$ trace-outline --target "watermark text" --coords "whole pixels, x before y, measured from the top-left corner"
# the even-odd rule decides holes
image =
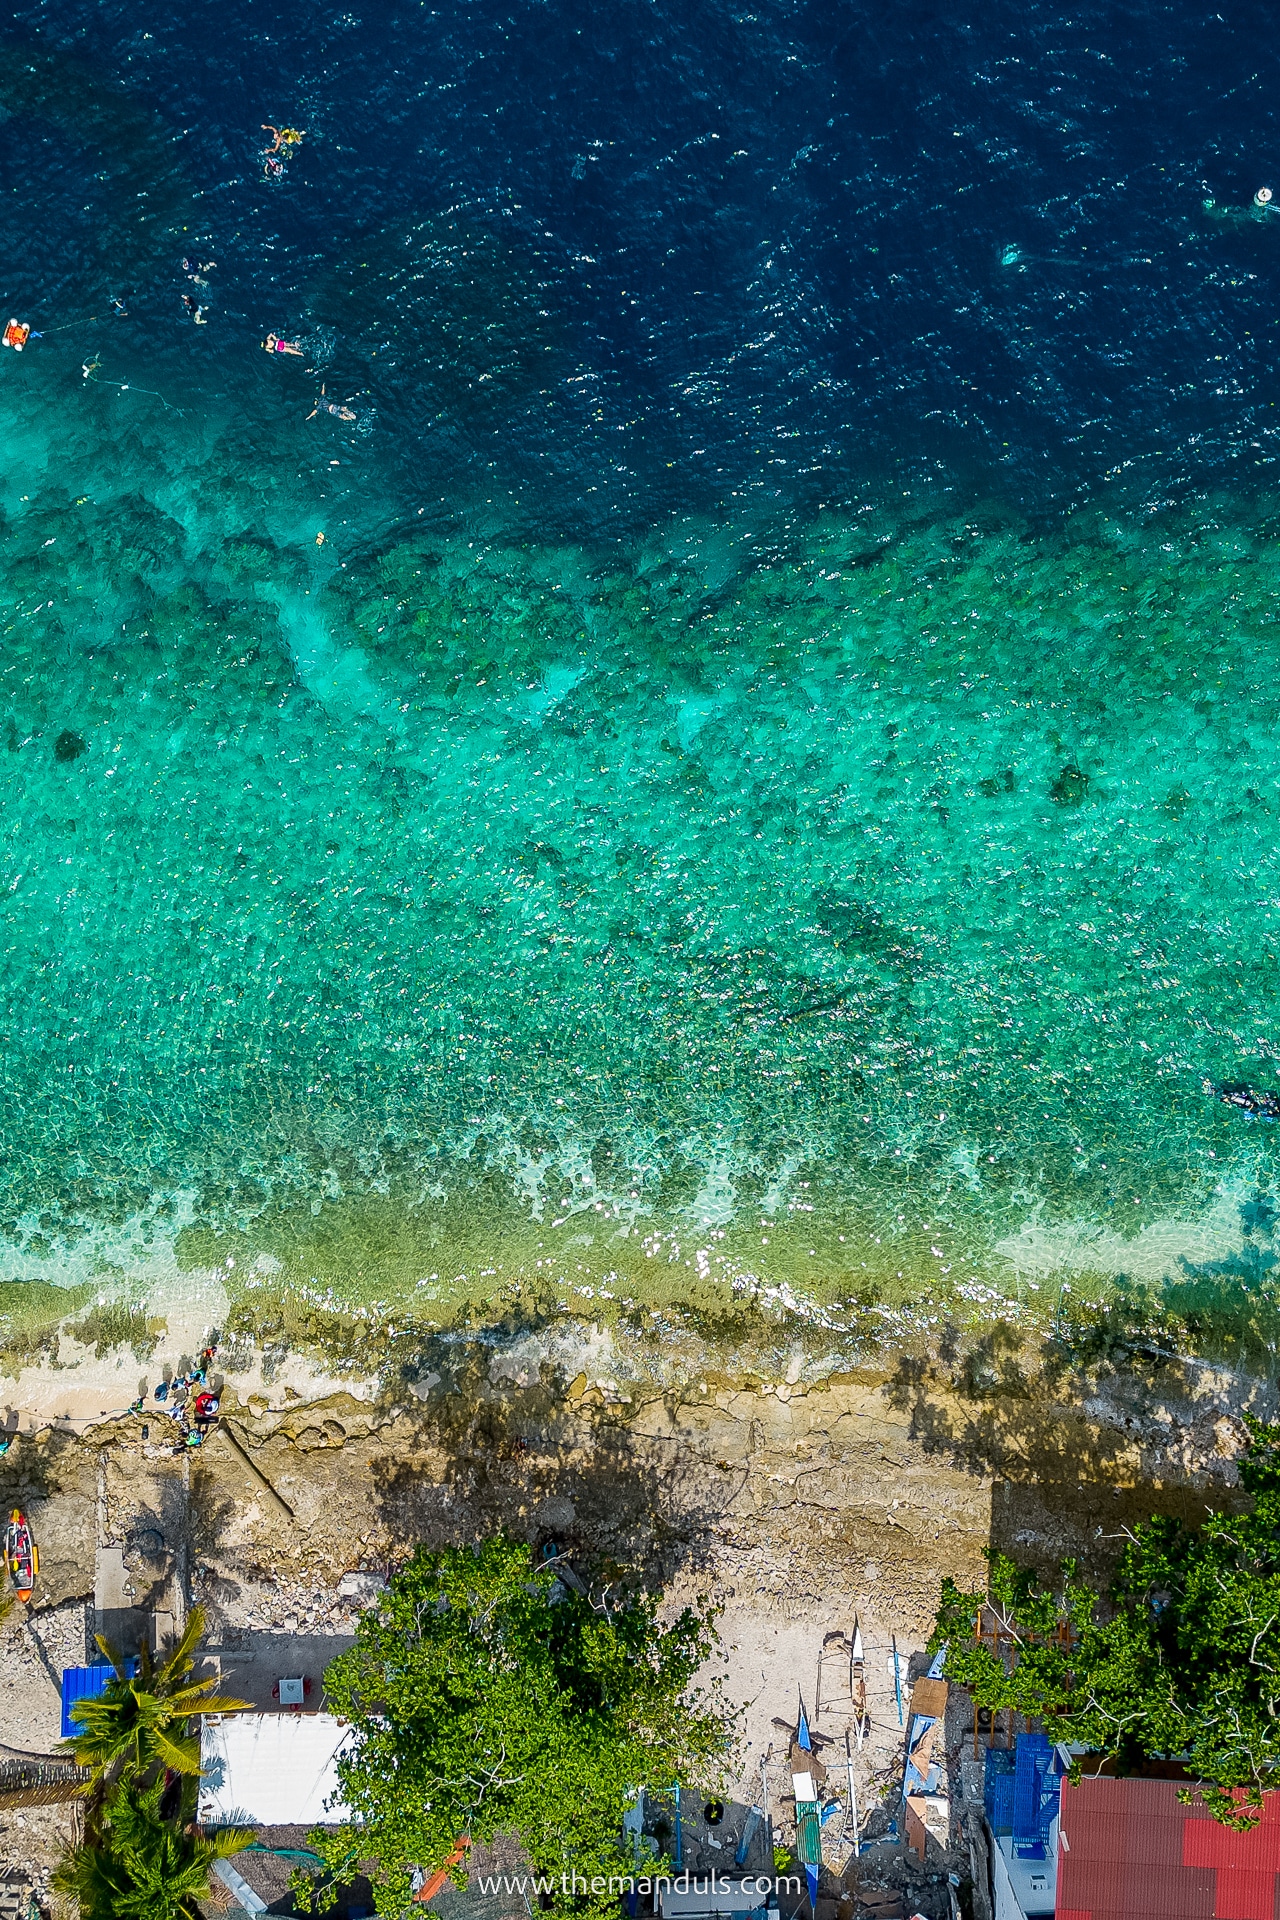
[[[722,1898],[735,1892],[764,1899],[776,1891],[801,1892],[805,1883],[800,1877],[760,1875],[735,1879],[723,1873],[692,1877],[687,1871],[674,1875],[649,1875],[619,1874],[586,1876],[575,1871],[553,1876],[526,1874],[476,1875],[481,1894],[561,1895],[608,1895],[682,1893],[696,1892]]]

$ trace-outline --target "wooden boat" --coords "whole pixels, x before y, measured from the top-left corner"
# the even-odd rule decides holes
[[[860,1746],[870,1729],[867,1705],[865,1661],[860,1625],[855,1614],[852,1637],[840,1630],[825,1634],[819,1655],[814,1721],[841,1722],[852,1728]]]
[[[30,1601],[39,1567],[38,1551],[29,1525],[22,1511],[16,1508],[12,1512],[6,1531],[5,1542],[5,1568],[21,1602]]]
[[[850,1669],[850,1688],[856,1729],[859,1746],[864,1738],[869,1736],[871,1729],[870,1717],[867,1704],[865,1661],[860,1625],[855,1614]]]

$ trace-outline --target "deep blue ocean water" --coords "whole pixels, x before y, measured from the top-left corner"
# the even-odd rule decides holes
[[[1253,196],[1280,181],[1274,25],[1261,9],[857,7],[188,9],[56,4],[9,13],[0,34],[0,300],[42,336],[0,358],[3,1107],[0,1207],[7,1277],[146,1279],[160,1253],[361,1298],[545,1283],[622,1296],[751,1278],[792,1298],[996,1296],[1130,1275],[1269,1301],[1272,1131],[1214,1096],[1220,1081],[1275,1085],[1280,551],[1275,354],[1280,220]],[[272,174],[263,123],[302,131]]]

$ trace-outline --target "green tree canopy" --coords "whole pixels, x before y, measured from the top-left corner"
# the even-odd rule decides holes
[[[240,1851],[253,1838],[251,1832],[225,1829],[208,1838],[161,1815],[160,1803],[166,1787],[163,1778],[146,1788],[133,1777],[125,1777],[112,1793],[102,1830],[66,1858],[54,1873],[54,1886],[77,1900],[81,1920],[203,1920],[198,1901],[209,1893],[209,1874],[216,1859]]]
[[[945,1579],[930,1650],[947,1643],[946,1676],[969,1689],[978,1705],[1040,1716],[1054,1739],[1084,1746],[1132,1773],[1152,1759],[1178,1760],[1204,1788],[1203,1799],[1217,1818],[1234,1827],[1253,1824],[1264,1792],[1280,1786],[1280,1426],[1251,1420],[1239,1475],[1252,1503],[1243,1515],[1212,1513],[1197,1531],[1163,1516],[1139,1525],[1126,1541],[1106,1602],[1081,1578],[1075,1561],[1063,1561],[1060,1581],[1047,1588],[1033,1573],[991,1552],[989,1594],[965,1593]],[[974,1638],[979,1609],[986,1603],[1001,1618],[1012,1644],[1013,1664]]]
[[[627,1870],[618,1845],[621,1817],[642,1784],[669,1790],[674,1781],[718,1775],[728,1744],[730,1721],[715,1690],[696,1687],[694,1677],[717,1640],[711,1617],[688,1609],[661,1626],[654,1595],[605,1606],[557,1582],[553,1567],[538,1567],[528,1545],[500,1535],[475,1548],[417,1552],[360,1624],[356,1646],[333,1661],[325,1676],[329,1704],[353,1723],[354,1745],[338,1762],[344,1796],[356,1824],[351,1830],[316,1832],[311,1841],[339,1879],[353,1857],[377,1860],[380,1915],[409,1915],[412,1868],[428,1873],[447,1862],[461,1835],[486,1842],[502,1831],[519,1835],[539,1875],[555,1876],[554,1905],[617,1914],[618,1896],[560,1893],[561,1874],[605,1877]]]

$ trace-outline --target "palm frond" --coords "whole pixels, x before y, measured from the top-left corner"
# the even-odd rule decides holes
[[[95,1633],[95,1642],[105,1659],[111,1664],[118,1679],[124,1681],[129,1678],[126,1658],[111,1645],[103,1635]]]
[[[208,1690],[220,1683],[215,1675],[210,1678],[165,1695],[166,1703],[177,1716],[183,1713],[204,1713],[241,1710],[252,1703],[221,1696],[208,1697]]]
[[[199,1740],[195,1737],[179,1740],[175,1739],[162,1727],[157,1726],[151,1730],[149,1742],[158,1758],[174,1771],[190,1776],[200,1775]]]
[[[191,1609],[181,1638],[157,1670],[156,1677],[161,1691],[172,1691],[194,1664],[194,1653],[203,1635],[205,1623],[204,1609],[197,1604]]]
[[[255,1829],[219,1828],[205,1831],[204,1839],[215,1858],[226,1858],[245,1849],[256,1837]]]

